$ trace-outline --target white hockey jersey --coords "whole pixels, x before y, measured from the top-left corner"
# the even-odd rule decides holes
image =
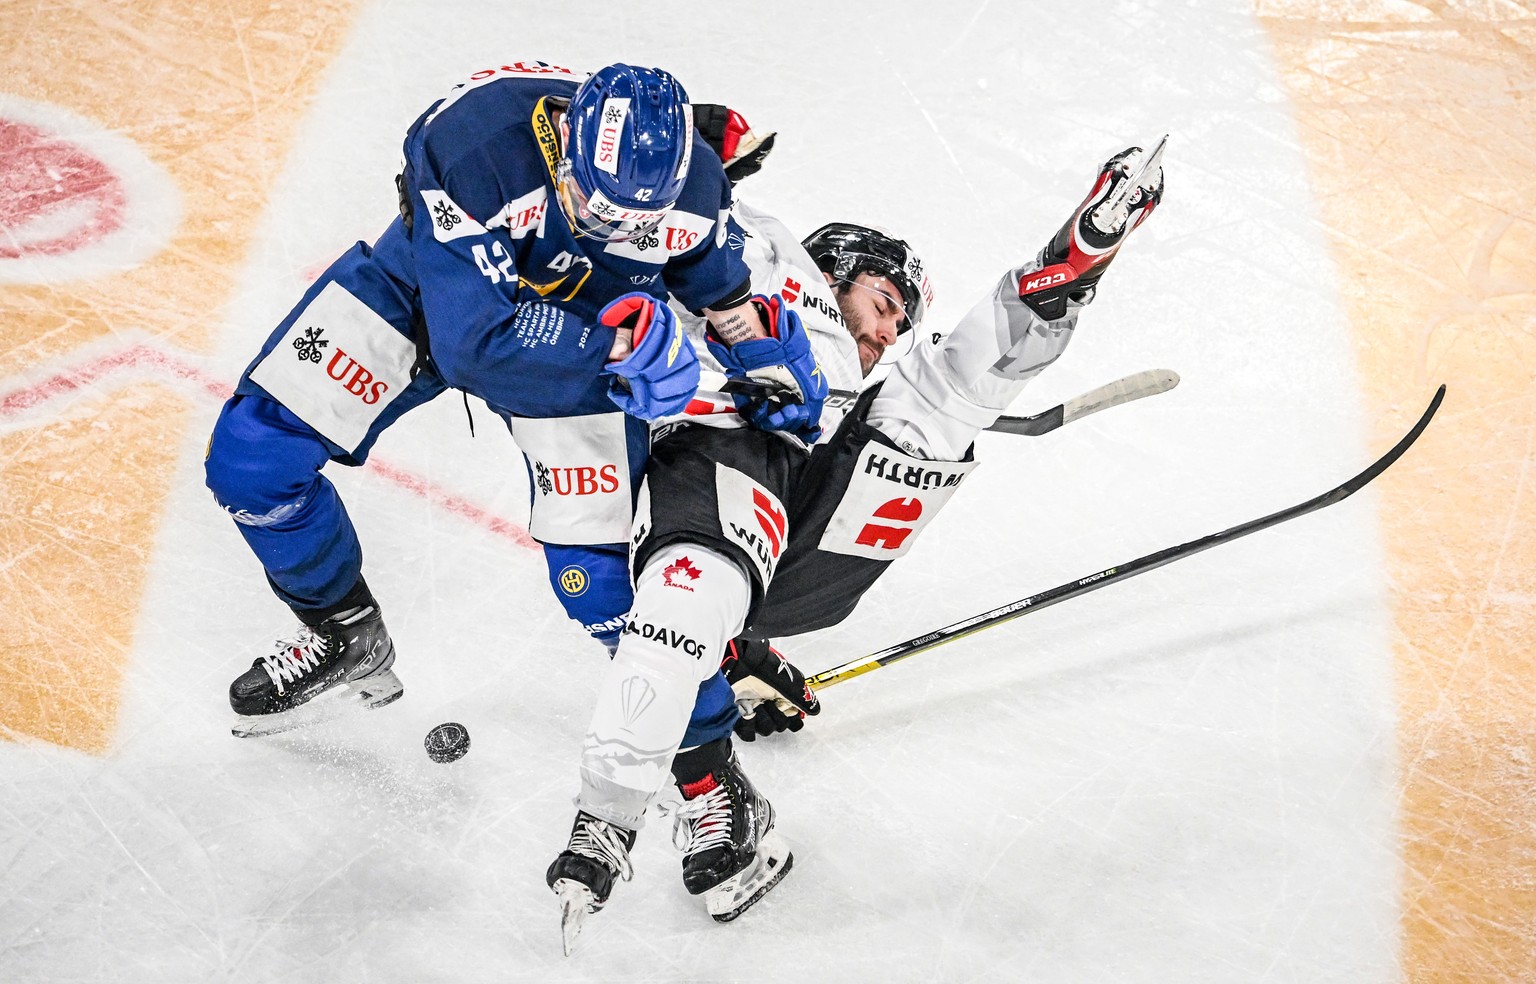
[[[947,335],[924,329],[911,350],[892,365],[867,419],[909,455],[934,460],[961,460],[977,434],[1004,413],[1030,380],[1062,355],[1072,336],[1082,304],[1069,301],[1066,316],[1053,321],[1042,320],[1018,297],[1020,279],[1042,268],[1038,257],[1005,273],[993,289]],[[822,415],[823,442],[833,434],[864,387],[857,346],[847,329],[829,285],[798,239],[780,221],[739,200],[732,211],[748,237],[743,254],[749,266],[754,293],[779,293],[800,317],[830,390]],[[726,377],[704,343],[704,320],[674,305],[701,361],[701,387],[685,414],[671,419],[724,427],[747,427],[729,395],[719,391]]]
[[[732,211],[747,236],[743,256],[749,266],[753,293],[770,295],[778,292],[800,320],[830,390],[820,420],[824,440],[835,431],[864,385],[857,347],[842,318],[828,284],[798,239],[778,220],[738,200]],[[705,321],[673,302],[675,311],[697,351],[701,367],[701,380],[698,392],[685,413],[664,422],[684,420],[720,427],[745,427],[747,423],[736,411],[732,396],[719,391],[727,376],[710,353],[704,338]]]
[[[947,335],[924,333],[910,353],[895,362],[866,420],[908,454],[930,460],[960,460],[980,432],[997,420],[1021,393],[1028,382],[1061,356],[1073,335],[1083,303],[1069,301],[1064,317],[1051,321],[1042,320],[1019,296],[1020,279],[1041,269],[1038,258],[1005,273],[989,295],[976,304]]]

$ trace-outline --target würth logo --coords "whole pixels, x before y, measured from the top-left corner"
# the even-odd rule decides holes
[[[332,356],[326,370],[330,378],[343,383],[344,388],[350,393],[370,405],[378,403],[384,393],[388,391],[389,385],[381,380],[376,380],[372,372],[365,368],[339,347]]]
[[[910,526],[895,526],[887,524],[868,523],[861,530],[856,540],[857,544],[884,549],[898,550],[916,527]],[[873,518],[904,523],[915,523],[922,516],[923,504],[917,497],[888,500],[873,512]]]
[[[768,539],[771,556],[776,559],[779,555],[787,532],[787,519],[782,509],[760,489],[753,489],[753,502],[755,514],[760,527]]]
[[[329,341],[322,338],[324,328],[306,327],[304,336],[293,340],[293,345],[300,360],[319,363],[322,357],[321,349],[329,345]]]

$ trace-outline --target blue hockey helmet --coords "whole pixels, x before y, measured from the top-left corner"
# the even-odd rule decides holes
[[[923,262],[907,243],[875,228],[851,223],[834,222],[819,228],[801,243],[820,270],[831,277],[835,283],[853,283],[859,273],[869,273],[887,278],[898,291],[905,317],[898,333],[903,333],[920,325],[933,298],[933,290]]]
[[[617,63],[595,72],[577,88],[561,124],[565,150],[555,176],[560,204],[578,233],[609,242],[629,241],[654,230],[680,197],[690,165],[693,137],[692,108],[685,90],[668,72]]]

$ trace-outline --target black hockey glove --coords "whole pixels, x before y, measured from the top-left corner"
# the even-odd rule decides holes
[[[802,729],[805,716],[820,713],[819,700],[807,684],[803,673],[782,657],[768,642],[738,638],[729,643],[721,667],[736,696],[736,702],[742,716],[733,730],[739,739],[750,742],[757,737],[786,731],[795,732]]]
[[[1041,253],[1041,269],[1021,277],[1018,294],[1043,320],[1056,320],[1066,315],[1068,300],[1086,304],[1092,297],[1095,287],[1127,236],[1151,213],[1160,201],[1164,190],[1160,143],[1149,155],[1133,146],[1110,159],[1100,169],[1093,190]]]
[[[772,149],[776,138],[776,131],[760,135],[751,129],[741,115],[723,105],[695,103],[693,107],[695,128],[721,159],[727,176],[733,188],[740,180],[757,172]]]

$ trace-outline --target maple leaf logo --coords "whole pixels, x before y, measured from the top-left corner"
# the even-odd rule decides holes
[[[685,581],[695,581],[701,576],[701,570],[693,566],[689,558],[683,555],[663,570],[664,585],[680,588],[691,592],[695,590]]]

